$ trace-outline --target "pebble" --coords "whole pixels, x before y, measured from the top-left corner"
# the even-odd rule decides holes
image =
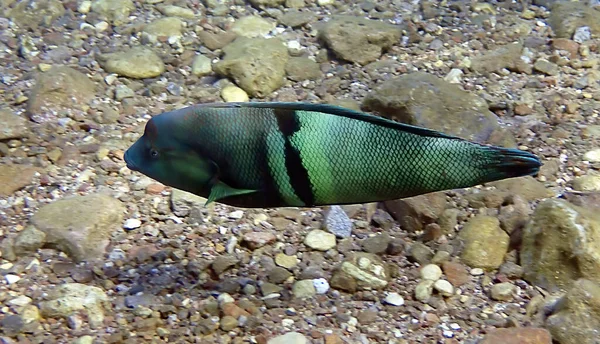
[[[596,149],[589,151],[584,154],[583,159],[585,160],[593,163],[600,162],[600,149]]]
[[[276,236],[270,232],[250,232],[243,235],[243,241],[250,249],[254,250],[276,241]]]
[[[240,210],[236,210],[236,211],[231,212],[228,214],[228,218],[233,219],[241,219],[244,215],[244,211]]]
[[[192,74],[198,76],[203,76],[212,73],[212,63],[211,59],[204,55],[197,55],[194,59],[191,66],[192,70]]]
[[[126,220],[123,226],[123,228],[127,230],[131,230],[136,229],[140,227],[142,223],[140,219],[132,218]]]
[[[318,278],[313,280],[313,284],[317,294],[326,294],[330,288],[330,286],[328,282],[325,278]]]
[[[587,26],[577,27],[573,36],[573,41],[577,42],[578,43],[583,43],[591,39],[591,31],[590,27]]]
[[[334,234],[329,233],[322,230],[315,229],[308,233],[303,243],[312,249],[322,251],[326,251],[335,247],[336,245],[336,238]]]
[[[500,283],[493,285],[490,291],[490,292],[492,299],[499,301],[508,301],[512,299],[513,298],[513,294],[515,287],[512,283],[508,282],[503,282],[505,283]]]
[[[316,288],[315,288],[313,280],[307,279],[309,280],[304,280],[296,281],[292,287],[292,291],[293,295],[297,298],[309,298],[315,295],[316,295]]]
[[[440,279],[442,275],[442,271],[440,267],[438,265],[432,264],[426,264],[420,271],[421,278],[427,280],[431,280],[436,281]]]
[[[433,286],[435,282],[431,280],[426,280],[419,282],[415,289],[415,298],[420,301],[423,302],[427,302],[431,296],[433,291]]]
[[[221,96],[225,102],[247,102],[249,101],[249,97],[247,93],[242,89],[236,86],[231,86],[231,85],[223,88],[221,92]]]
[[[238,326],[238,320],[232,316],[225,316],[221,318],[220,323],[220,328],[224,331],[230,331],[234,329]]]
[[[8,301],[8,304],[15,306],[23,307],[31,303],[32,301],[32,299],[24,295],[21,295],[17,297]]]
[[[328,207],[324,213],[324,220],[323,225],[324,229],[332,233],[339,238],[346,238],[351,236],[352,232],[352,223],[350,219],[344,210],[338,205],[334,205],[329,207]]]
[[[432,287],[442,295],[448,297],[453,295],[454,293],[454,288],[451,283],[446,280],[445,280],[439,279],[441,280],[437,280]]]
[[[4,276],[7,283],[8,284],[13,284],[18,282],[18,281],[22,278],[18,276],[13,274],[8,274]]]
[[[457,84],[455,83],[460,83],[463,75],[464,74],[462,70],[457,68],[452,68],[449,73],[445,76],[444,80],[450,83]]]
[[[395,306],[400,306],[404,305],[405,301],[403,297],[397,293],[393,292],[387,295],[384,300],[385,303]]]
[[[480,268],[474,268],[470,270],[470,274],[474,276],[479,276],[484,274],[484,270]]]
[[[272,338],[267,341],[267,344],[309,344],[309,339],[302,334],[297,332],[290,332],[283,335],[277,336]]]
[[[298,264],[298,260],[297,256],[293,255],[287,255],[283,253],[278,253],[275,257],[275,262],[277,265],[282,267],[288,269],[288,270],[293,268]]]

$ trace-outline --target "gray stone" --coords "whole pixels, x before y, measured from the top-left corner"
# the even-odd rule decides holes
[[[331,206],[326,208],[324,214],[323,229],[332,233],[339,238],[346,238],[351,236],[352,232],[352,222],[344,210],[340,206],[336,205]]]
[[[584,2],[579,2],[561,1],[552,6],[550,16],[548,19],[550,25],[557,37],[571,39],[578,28],[587,26],[594,37],[600,35],[600,11],[594,10]]]
[[[21,231],[14,241],[14,248],[15,254],[20,256],[32,252],[34,252],[45,244],[46,240],[46,233],[39,230],[33,226],[28,226],[22,231]]]
[[[32,181],[38,169],[30,165],[16,164],[0,164],[0,197],[6,197],[23,188],[30,184]]]
[[[57,19],[64,15],[65,11],[62,1],[56,0],[43,0],[41,1],[34,1],[35,5],[32,7],[32,1],[16,1],[16,5],[7,13],[9,18],[17,24],[22,29],[36,29],[41,26],[46,27],[50,27],[54,22]],[[7,6],[2,8],[3,12],[6,8],[9,8],[12,1],[9,1]]]
[[[31,219],[31,224],[46,234],[46,242],[64,252],[77,262],[103,257],[111,235],[114,230],[120,228],[125,210],[124,205],[118,200],[108,195],[100,194],[91,194],[84,196],[75,196],[61,199],[40,208]]]
[[[494,284],[490,290],[490,294],[492,299],[499,301],[509,301],[513,298],[513,294],[516,287],[511,283],[507,282],[500,283]]]
[[[523,44],[519,42],[517,43],[511,43],[494,49],[474,58],[471,62],[471,69],[476,72],[481,73],[485,73],[498,72],[503,69],[506,69],[517,72],[525,72],[530,73],[532,68],[530,65],[521,58],[523,49]]]
[[[106,20],[114,25],[118,26],[128,21],[128,16],[130,15],[131,11],[135,10],[135,6],[132,0],[97,0],[92,3],[91,10],[96,13],[102,18]]]
[[[537,59],[533,66],[534,70],[538,71],[547,75],[554,76],[558,74],[559,73],[559,69],[557,65],[545,59],[541,58]]]
[[[189,215],[192,208],[197,207],[203,208],[207,200],[206,198],[184,191],[177,189],[173,189],[171,193],[170,201],[172,210],[175,215],[180,216],[185,216]]]
[[[145,47],[137,46],[130,49],[120,52],[104,54],[98,56],[98,60],[103,69],[110,73],[114,73],[119,75],[136,79],[151,78],[161,75],[165,70],[165,65],[161,58],[152,50]]]
[[[551,199],[542,202],[537,206],[531,220],[524,228],[520,255],[525,279],[551,292],[567,289],[573,285],[577,279],[584,278],[600,284],[600,215],[592,208],[576,206],[566,201],[557,199]]]
[[[302,334],[297,332],[290,332],[283,335],[277,336],[272,338],[267,341],[267,344],[308,344],[310,343],[309,339]],[[256,1],[258,0],[254,0],[252,1]]]
[[[104,291],[100,288],[77,283],[67,283],[57,287],[49,293],[48,301],[42,301],[40,304],[40,309],[43,316],[52,318],[59,317],[66,318],[79,311],[85,311],[91,328],[98,328],[102,326],[104,319],[104,310],[110,309],[110,302]]]
[[[187,19],[194,19],[196,15],[195,14],[193,10],[186,8],[178,6],[172,5],[162,5],[158,7],[158,9],[163,15],[171,17],[179,17]]]
[[[144,27],[143,32],[150,35],[158,37],[160,36],[171,37],[178,37],[182,35],[183,24],[182,20],[176,17],[164,17],[153,21]]]
[[[22,138],[28,136],[28,124],[26,119],[21,116],[16,114],[8,109],[2,108],[0,111],[0,122],[2,125],[0,128],[0,141],[5,140]]]
[[[319,34],[327,46],[340,58],[347,61],[354,62],[365,65],[378,59],[386,49],[399,42],[402,28],[398,26],[381,21],[366,19],[361,17],[347,16],[336,16],[325,24]]]
[[[231,31],[239,36],[251,38],[260,37],[265,37],[268,33],[276,27],[276,23],[255,15],[246,16],[236,20],[231,29]]]
[[[282,41],[276,38],[267,39],[263,38],[253,38],[239,37],[235,41],[223,48],[225,55],[223,60],[213,65],[213,70],[218,74],[232,78],[234,82],[251,96],[264,98],[284,84],[285,66],[289,57],[287,48]]]
[[[428,128],[477,142],[483,142],[506,146],[515,146],[513,137],[499,126],[497,116],[489,111],[487,102],[478,96],[467,92],[455,84],[451,84],[433,75],[422,72],[415,72],[387,80],[366,96],[362,107],[367,111],[374,111],[388,118],[404,123]]]
[[[508,234],[501,229],[498,218],[482,215],[478,215],[469,219],[460,232],[459,237],[464,243],[464,248],[461,257],[466,264],[472,267],[476,267],[491,270],[498,268],[504,262],[504,256],[508,250],[509,240]]]
[[[204,55],[197,55],[194,59],[192,63],[192,74],[196,75],[197,76],[203,76],[212,73],[212,63],[211,59]]]
[[[382,254],[387,251],[389,245],[391,241],[390,235],[385,232],[374,236],[366,238],[362,243],[363,250],[369,253],[378,254]]]
[[[291,57],[286,64],[285,69],[288,78],[294,81],[314,80],[319,78],[321,75],[321,71],[319,65],[314,61],[306,57]]]
[[[391,216],[397,221],[403,229],[412,232],[423,230],[424,226],[434,222],[439,217],[446,207],[446,196],[444,192],[436,192],[428,194],[388,201],[384,202],[385,207]]]
[[[305,280],[300,280],[295,282],[292,288],[292,292],[295,298],[308,298],[312,297],[316,295],[316,289],[314,285],[314,283],[312,279],[307,279]]]

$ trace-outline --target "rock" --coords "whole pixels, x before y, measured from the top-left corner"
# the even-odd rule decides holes
[[[27,115],[34,121],[39,123],[54,120],[60,117],[67,117],[67,115],[84,115],[87,110],[88,104],[96,95],[94,83],[84,74],[72,68],[63,66],[55,66],[46,72],[38,74],[35,85],[31,91],[27,105]]]
[[[600,35],[600,11],[594,10],[585,2],[558,2],[552,7],[548,22],[557,37],[562,38],[572,38],[578,28],[587,26],[594,36]]]
[[[117,85],[115,89],[115,98],[117,101],[121,101],[124,99],[128,98],[132,98],[135,96],[135,92],[130,88],[125,85]]]
[[[312,249],[322,251],[326,251],[335,247],[336,245],[336,239],[335,235],[321,230],[311,230],[307,235],[303,243]]]
[[[239,258],[238,260],[235,256],[229,255],[222,255],[217,257],[216,257],[212,263],[211,264],[212,270],[218,275],[222,274],[223,272],[232,267],[237,265],[239,262]]]
[[[297,256],[293,255],[287,255],[283,253],[278,253],[275,257],[275,263],[279,266],[280,266],[289,270],[297,266],[298,262],[299,262]]]
[[[304,280],[300,280],[295,282],[292,288],[292,292],[295,298],[308,298],[312,297],[317,294],[316,293],[316,289],[314,285],[314,283],[312,279],[308,279]]]
[[[231,31],[239,36],[251,38],[259,37],[263,37],[269,34],[271,30],[275,29],[276,23],[265,19],[259,16],[252,15],[250,16],[246,16],[236,20],[231,29]]]
[[[16,255],[21,256],[26,254],[30,252],[35,252],[45,244],[46,240],[46,233],[37,229],[33,226],[28,226],[18,234],[14,241],[14,250]]]
[[[508,282],[504,282],[502,283],[498,283],[493,285],[490,290],[490,295],[492,299],[499,301],[509,301],[513,298],[513,294],[515,289],[515,287],[512,283]]]
[[[514,139],[498,125],[498,117],[489,111],[487,102],[483,99],[476,95],[465,91],[456,84],[451,84],[433,75],[422,72],[416,72],[389,79],[366,96],[363,102],[363,108],[367,111],[374,111],[384,116],[400,122],[432,129],[473,141],[491,143],[507,146],[514,146]]]
[[[449,281],[440,279],[433,284],[433,288],[439,293],[443,296],[448,297],[454,295],[454,288],[452,284]]]
[[[39,26],[50,27],[56,20],[64,15],[65,11],[62,1],[56,0],[44,0],[42,1],[17,1],[15,6],[9,11],[7,11],[8,17],[18,25],[21,29],[26,30],[31,29],[36,30]],[[3,11],[10,6],[11,1],[9,1],[8,5],[4,5]]]
[[[427,264],[420,269],[420,275],[422,279],[436,281],[440,279],[442,275],[442,271],[440,267],[438,265],[432,264]]]
[[[196,55],[192,63],[192,74],[198,76],[202,76],[207,75],[212,73],[212,63],[211,59],[204,55]]]
[[[296,332],[290,332],[283,335],[277,336],[270,339],[265,343],[270,344],[308,344],[310,343],[309,339],[300,333]],[[255,0],[251,0],[252,3],[258,2],[259,0]],[[267,0],[260,0],[261,1],[269,1]]]
[[[132,0],[96,0],[92,3],[91,10],[99,15],[101,19],[105,20],[116,26],[122,25],[123,23],[127,22],[131,11],[135,10],[135,6]]]
[[[519,265],[515,263],[508,261],[501,265],[499,269],[499,273],[504,275],[508,278],[513,279],[518,279],[522,278],[524,272],[522,267]]]
[[[32,225],[46,234],[46,242],[69,255],[74,261],[79,262],[103,257],[111,235],[113,231],[121,226],[125,209],[124,205],[118,200],[108,195],[100,194],[92,194],[84,196],[75,196],[61,199],[41,207],[30,220]]]
[[[600,191],[600,173],[592,173],[586,175],[577,177],[573,180],[572,185],[573,189],[577,191],[587,192]]]
[[[28,324],[40,321],[41,317],[40,312],[37,306],[33,305],[25,305],[19,312],[25,324]]]
[[[4,108],[0,109],[0,122],[2,125],[0,128],[0,141],[12,139],[17,139],[22,138],[28,136],[28,124],[26,119],[21,116],[14,113],[14,112]]]
[[[141,227],[142,223],[143,222],[139,219],[133,218],[129,218],[131,219],[127,219],[123,225],[123,228],[127,230],[132,230]]]
[[[486,207],[489,208],[497,208],[501,206],[509,196],[509,193],[501,191],[495,190],[480,190],[480,192],[466,194],[464,198],[468,201],[470,207],[475,208],[482,208]]]
[[[419,282],[415,288],[415,298],[419,301],[426,303],[430,298],[432,296],[433,288],[435,281],[429,280],[424,280],[420,282]]]
[[[84,336],[78,338],[73,341],[72,344],[93,344],[93,342],[94,338],[92,336],[88,335],[84,335]]]
[[[391,278],[388,267],[377,255],[366,253],[356,252],[352,252],[342,263],[340,267],[335,272],[331,280],[331,285],[336,288],[344,290],[351,291],[358,289],[380,289],[386,287],[390,278]]]
[[[186,19],[193,19],[195,18],[195,14],[193,10],[186,8],[178,6],[172,5],[163,5],[158,7],[158,9],[163,15],[171,17],[180,17]]]
[[[276,238],[274,234],[270,232],[250,232],[243,235],[243,243],[252,250],[254,250],[264,246],[272,243],[276,241]]]
[[[326,294],[328,290],[329,292],[330,286],[328,282],[325,278],[316,278],[312,280],[312,281],[317,294]]]
[[[279,23],[286,26],[294,28],[300,27],[312,22],[317,18],[313,12],[306,11],[302,11],[295,9],[286,11],[282,16],[278,18]]]
[[[10,337],[16,337],[22,330],[25,324],[21,316],[17,315],[6,315],[0,322],[0,328],[4,334]]]
[[[201,31],[197,33],[198,37],[205,47],[211,50],[221,49],[233,41],[238,36],[232,32],[226,32],[214,33],[206,31]]]
[[[386,252],[391,241],[391,237],[385,231],[384,233],[373,236],[363,240],[362,244],[363,250],[369,253],[378,254],[382,254]]]
[[[583,155],[583,159],[590,162],[595,163],[600,162],[600,149],[598,148],[592,150],[587,152]],[[0,117],[1,115],[2,111],[1,113],[0,111]]]
[[[268,278],[271,283],[278,284],[285,282],[286,280],[292,276],[292,273],[286,269],[285,268],[276,266],[271,269],[268,274]]]
[[[231,85],[227,85],[229,86],[224,87],[221,92],[221,96],[225,102],[247,102],[249,101],[249,97],[247,93],[242,89],[236,86]]]
[[[399,42],[401,35],[401,27],[380,21],[366,19],[361,17],[345,16],[337,16],[327,22],[319,32],[319,36],[332,51],[340,58],[350,62],[354,62],[365,65],[378,59],[386,49]]]
[[[114,73],[123,76],[136,79],[152,78],[161,75],[165,70],[165,65],[161,58],[152,50],[145,47],[137,46],[121,52],[98,55],[98,61],[104,70],[109,73]]]
[[[534,70],[547,75],[553,76],[558,74],[559,72],[559,67],[555,64],[545,59],[541,58],[537,59],[533,66]]]
[[[178,37],[182,36],[183,22],[182,20],[176,17],[164,17],[153,21],[145,26],[143,30],[144,33],[157,37],[163,36],[168,37]]]
[[[15,192],[29,185],[32,181],[38,169],[30,165],[14,164],[0,164],[0,197],[6,197],[11,195]]]
[[[388,201],[384,202],[385,207],[391,216],[398,221],[402,229],[412,232],[423,230],[426,225],[434,222],[443,212],[446,205],[446,195],[442,191],[428,194]]]
[[[478,73],[488,73],[497,72],[503,69],[506,69],[517,72],[522,72],[531,73],[531,66],[521,58],[523,49],[523,44],[519,42],[517,43],[512,43],[499,47],[480,56],[474,58],[471,62],[471,69]]]
[[[514,328],[497,328],[491,329],[479,343],[480,344],[494,344],[498,343],[509,344],[552,344],[552,338],[550,334],[547,330],[542,328],[522,327],[518,327]]]
[[[482,215],[478,215],[469,219],[460,232],[459,237],[464,243],[464,249],[461,255],[462,260],[469,266],[492,270],[497,268],[502,264],[509,245],[509,235],[501,229],[498,218]]]
[[[332,233],[339,238],[346,238],[351,236],[352,232],[352,222],[346,213],[341,207],[337,205],[333,205],[325,209],[324,214],[323,229]]]
[[[590,27],[586,26],[581,26],[576,29],[574,34],[573,37],[573,41],[577,42],[578,43],[583,43],[591,39],[591,35],[592,36]]]
[[[294,81],[314,80],[318,79],[321,75],[321,71],[318,63],[306,57],[291,57],[285,66],[285,71],[288,78]]]
[[[200,208],[204,208],[207,199],[188,192],[177,189],[173,189],[171,193],[170,201],[171,205],[171,209],[176,216],[189,216],[191,209],[196,207]]]
[[[21,277],[17,275],[13,274],[6,274],[4,277],[5,280],[8,285],[14,284],[20,281],[21,279]]]
[[[110,308],[110,302],[104,291],[100,288],[77,283],[66,283],[57,287],[49,293],[48,301],[44,301],[40,302],[40,308],[42,316],[54,318],[57,317],[66,318],[79,311],[85,311],[91,328],[98,328],[103,325],[104,317],[104,310]]]
[[[225,316],[220,319],[220,327],[222,330],[227,332],[232,330],[238,327],[238,321],[235,317],[231,316]]]
[[[600,215],[592,208],[580,207],[558,199],[551,199],[539,203],[529,223],[524,227],[520,256],[522,266],[524,270],[524,279],[551,292],[571,287],[578,278],[585,278],[600,284]]]
[[[434,255],[433,251],[427,246],[420,242],[415,242],[410,248],[410,256],[409,254],[410,259],[417,262],[422,265],[424,265],[430,262]]]
[[[213,70],[217,73],[224,76],[231,77],[237,85],[246,91],[250,96],[263,98],[282,86],[284,82],[285,70],[285,65],[289,57],[286,47],[281,40],[274,38],[269,39],[261,38],[252,38],[240,37],[222,49],[226,57],[221,61],[213,65]]]
[[[598,341],[598,330],[600,327],[600,287],[597,283],[584,279],[579,279],[574,283],[572,287],[562,299],[557,303],[552,315],[546,319],[545,327],[549,330],[552,335],[553,340],[562,344],[594,343]]]
[[[498,191],[506,193],[510,195],[518,195],[528,202],[554,196],[553,192],[545,187],[544,184],[538,181],[534,178],[530,176],[526,176],[524,177],[512,178],[490,183],[490,185],[495,187]]]
[[[395,306],[400,306],[404,305],[405,302],[403,297],[397,293],[393,292],[387,295],[384,300],[385,303]]]

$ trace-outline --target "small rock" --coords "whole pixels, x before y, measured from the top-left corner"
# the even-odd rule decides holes
[[[500,228],[500,224],[498,218],[487,216],[479,215],[469,219],[459,234],[459,238],[464,242],[464,248],[461,257],[466,264],[472,267],[477,267],[490,270],[496,269],[502,264],[509,245],[509,236]],[[495,245],[489,245],[492,241]]]
[[[512,299],[513,298],[513,294],[515,287],[512,283],[508,282],[503,282],[505,283],[500,283],[493,285],[490,291],[490,292],[492,299],[499,301],[508,301]]]
[[[318,63],[306,57],[291,57],[288,61],[285,67],[285,70],[288,78],[294,81],[314,80],[318,79],[321,75],[321,71]]]
[[[263,37],[269,34],[271,30],[275,29],[276,23],[265,19],[259,16],[251,15],[236,20],[231,29],[235,33],[240,36],[251,38],[258,37]]]
[[[542,58],[541,58],[537,60],[536,61],[533,66],[534,70],[551,76],[556,75],[559,73],[559,69],[557,65]]]
[[[404,305],[405,302],[403,297],[397,293],[393,292],[394,293],[390,293],[385,297],[384,302],[388,304],[396,306],[400,306]]]
[[[383,254],[388,248],[389,244],[391,240],[390,236],[385,232],[384,233],[373,236],[366,239],[362,242],[362,246],[364,250],[369,253],[378,254]]]
[[[459,263],[453,262],[442,262],[442,268],[447,279],[453,286],[458,287],[463,285],[470,281],[470,277],[468,272],[465,266]]]
[[[304,240],[304,244],[313,249],[321,251],[326,251],[335,247],[336,245],[336,239],[335,235],[324,231],[316,229],[309,232]]]
[[[17,283],[22,278],[17,275],[11,274],[6,274],[4,277],[7,284],[12,284]]]
[[[96,0],[92,2],[91,8],[92,12],[96,13],[102,18],[107,20],[113,24],[113,25],[118,26],[126,22],[131,11],[135,10],[135,6],[131,0]]]
[[[238,320],[235,318],[231,316],[225,316],[221,318],[220,323],[220,328],[224,331],[230,331],[238,327]]]
[[[574,41],[578,43],[583,43],[591,39],[591,30],[589,26],[582,26],[577,28],[573,36],[573,41]]]
[[[309,339],[300,333],[296,332],[290,332],[283,335],[277,336],[272,338],[267,341],[267,344],[310,344]]]
[[[186,19],[191,19],[195,18],[195,15],[193,10],[186,8],[178,6],[172,5],[165,5],[163,6],[159,6],[158,9],[161,13],[167,16],[172,17],[180,17]]]
[[[448,297],[452,296],[454,293],[454,288],[452,284],[446,280],[441,279],[434,282],[433,288],[437,291],[442,295]]]
[[[183,23],[182,20],[176,17],[163,17],[165,18],[160,18],[151,22],[144,27],[143,32],[154,36],[177,37],[181,36],[182,34]]]
[[[440,267],[438,265],[432,264],[427,264],[421,268],[420,273],[422,279],[436,281],[440,279],[442,275],[442,271]]]
[[[12,299],[7,302],[8,304],[14,306],[23,307],[31,303],[32,301],[32,299],[24,295],[21,295],[17,297]]]
[[[35,167],[29,165],[11,164],[0,164],[0,197],[6,197],[25,187],[31,183],[37,170]]]
[[[342,263],[340,267],[334,274],[331,280],[331,285],[336,288],[344,290],[353,291],[359,289],[381,289],[388,285],[388,282],[391,277],[388,266],[384,263],[379,256],[373,254],[358,252],[351,252],[347,258]]]
[[[430,280],[424,280],[420,282],[416,285],[415,292],[415,298],[420,301],[425,303],[429,300],[432,295],[433,290],[433,286],[435,282]]]
[[[73,341],[73,344],[93,344],[93,342],[94,338],[92,336],[88,335],[84,335],[84,336],[78,338]]]
[[[125,51],[97,56],[103,69],[110,73],[114,73],[119,75],[136,79],[152,78],[160,75],[165,72],[165,67],[164,63],[158,55],[152,50],[146,47],[138,46]]]
[[[14,241],[14,248],[15,254],[20,256],[28,253],[29,252],[34,252],[40,248],[45,244],[46,240],[46,233],[37,229],[33,226],[28,226],[22,231],[21,231]]]
[[[292,276],[292,273],[286,269],[281,267],[274,267],[269,271],[268,278],[271,283],[273,283],[277,284],[285,282],[286,280]]]
[[[173,189],[171,195],[170,200],[171,206],[173,213],[177,216],[188,216],[192,208],[197,207],[204,208],[204,204],[207,202],[206,198],[187,192],[177,189]]]
[[[141,227],[142,222],[141,221],[140,219],[132,218],[128,219],[127,219],[123,225],[123,228],[127,230],[132,230]]]
[[[583,159],[585,160],[593,163],[600,162],[600,149],[596,149],[589,151],[584,154]]]
[[[229,85],[229,86],[224,87],[221,92],[221,96],[225,101],[226,102],[247,102],[249,101],[249,97],[247,93],[242,89],[236,86]]]
[[[317,294],[326,294],[327,292],[330,288],[330,286],[328,282],[325,278],[315,278],[317,279],[313,279],[313,284],[315,288]]]
[[[218,275],[219,275],[228,269],[238,264],[240,262],[239,261],[236,257],[228,255],[221,255],[223,256],[219,256],[212,262],[211,266],[214,272]]]
[[[327,207],[324,213],[323,229],[332,233],[339,238],[346,238],[351,236],[352,232],[352,223],[350,219],[346,213],[341,207],[337,205],[332,205],[334,206]]]
[[[22,330],[25,324],[22,319],[19,315],[6,315],[0,322],[0,328],[4,334],[10,337],[14,337],[18,335]]]
[[[40,306],[41,313],[45,317],[62,317],[66,318],[78,311],[86,311],[91,328],[97,328],[102,325],[104,318],[104,309],[110,308],[110,303],[105,293],[102,289],[77,283],[67,283],[57,287],[50,293],[48,301],[41,301]]]
[[[211,59],[204,55],[197,55],[194,59],[191,66],[192,70],[192,74],[198,76],[203,76],[212,73],[212,63]]]
[[[433,257],[433,251],[427,246],[420,242],[415,242],[410,248],[410,258],[415,261],[422,265],[429,263]]]
[[[269,232],[250,232],[243,235],[243,243],[245,243],[250,249],[254,250],[274,242],[276,241],[275,235]]]
[[[583,176],[576,177],[573,181],[572,185],[574,190],[587,192],[600,191],[600,174],[596,173],[590,173]]]
[[[293,255],[287,255],[283,253],[278,253],[275,257],[275,263],[279,266],[280,266],[289,270],[293,268],[298,264],[298,260],[297,256]]]
[[[0,123],[4,123],[0,129],[0,141],[25,137],[28,135],[28,127],[27,120],[22,116],[18,115],[11,111],[3,107],[0,111]]]
[[[308,298],[312,297],[317,294],[316,293],[316,288],[315,288],[313,280],[309,279],[308,280],[304,280],[296,281],[293,286],[292,288],[292,292],[296,298]]]

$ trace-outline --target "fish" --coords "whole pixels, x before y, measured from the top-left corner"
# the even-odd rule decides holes
[[[317,207],[331,205],[359,204],[400,199],[433,192],[465,188],[499,180],[537,174],[541,165],[540,158],[527,151],[482,144],[429,129],[402,123],[367,113],[333,105],[301,102],[233,102],[198,104],[159,114],[150,118],[145,126],[143,135],[127,149],[123,157],[127,167],[165,185],[206,198],[206,205],[215,202],[241,208]]]

